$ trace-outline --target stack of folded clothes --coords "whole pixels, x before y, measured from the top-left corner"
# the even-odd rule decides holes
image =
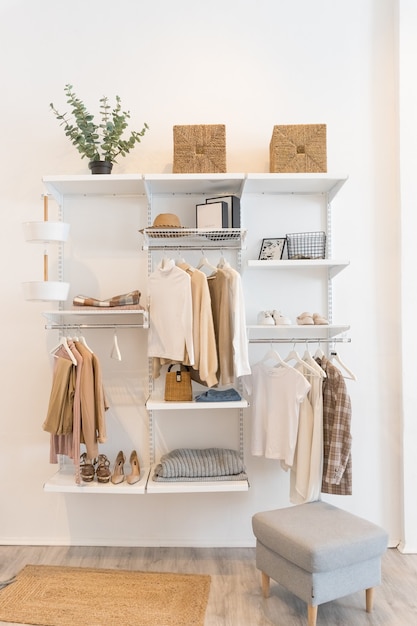
[[[191,481],[214,481],[247,480],[246,469],[237,451],[229,449],[217,448],[197,449],[181,448],[172,451],[162,456],[160,462],[155,468],[153,479],[155,481],[176,482]]]

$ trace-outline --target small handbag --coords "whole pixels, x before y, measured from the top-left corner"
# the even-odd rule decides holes
[[[179,402],[188,401],[192,401],[192,389],[191,376],[189,367],[182,364],[171,364],[168,369],[166,374],[164,400],[167,401],[175,401]],[[172,371],[170,370],[174,367],[179,365],[179,369]]]

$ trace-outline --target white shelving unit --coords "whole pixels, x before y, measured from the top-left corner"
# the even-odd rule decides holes
[[[205,197],[212,197],[232,195],[241,197],[246,179],[246,174],[171,174],[169,175],[145,175],[145,184],[149,200],[149,227],[159,210],[155,208],[155,203],[167,213],[176,211],[171,209],[172,202],[180,198],[190,207],[186,219],[190,224],[195,218],[193,212],[197,203],[203,201]],[[241,264],[240,252],[244,246],[246,231],[242,229],[203,230],[185,227],[179,231],[147,228],[143,231],[144,241],[143,249],[148,251],[150,272],[152,267],[152,253],[157,250],[197,251],[216,250],[228,250],[235,254],[235,262],[239,269]],[[161,398],[152,394],[153,390],[146,404],[149,414],[150,449],[155,451],[155,433],[159,415],[168,411],[196,412],[217,411],[237,411],[239,427],[237,446],[243,457],[243,411],[248,405],[247,401],[210,403],[198,402],[166,402]],[[231,491],[247,491],[249,487],[248,480],[234,481],[158,482],[152,480],[153,468],[151,468],[147,489],[147,493],[185,493]],[[155,460],[151,454],[151,462]]]
[[[84,202],[85,198],[102,198],[104,203],[107,197],[113,202],[119,198],[132,198],[135,205],[137,198],[146,198],[146,191],[142,174],[123,175],[45,176],[43,182],[47,193],[57,202],[61,219],[63,219],[64,207],[69,200],[76,205],[78,197],[83,201],[83,211],[88,205]],[[75,307],[68,303],[62,303],[58,309],[44,311],[42,315],[46,318],[45,329],[66,332],[71,329],[76,329],[76,334],[86,329],[115,329],[120,328],[135,329],[147,329],[149,325],[147,310],[134,307],[100,309],[96,307]],[[149,472],[149,465],[141,469],[140,480],[132,486],[125,481],[118,485],[112,483],[102,484],[95,480],[90,483],[82,482],[76,484],[74,465],[60,458],[59,469],[44,485],[45,492],[136,495],[145,494]],[[61,255],[61,275],[63,272],[63,249]],[[114,210],[120,209],[117,201]]]
[[[236,195],[243,199],[253,194],[276,196],[283,195],[320,196],[327,205],[327,233],[331,234],[330,203],[347,180],[347,176],[334,176],[327,174],[237,174],[146,174],[83,176],[46,176],[43,180],[47,191],[61,206],[67,196],[132,197],[145,196],[148,204],[147,219],[150,227],[157,207],[164,207],[164,211],[170,212],[170,204],[184,200],[191,207],[197,203],[196,198]],[[215,403],[167,403],[160,397],[151,395],[146,402],[149,418],[150,467],[142,469],[140,482],[131,486],[125,482],[120,485],[91,483],[75,484],[73,467],[65,465],[45,483],[44,489],[49,492],[114,494],[179,493],[248,491],[249,481],[157,482],[151,479],[155,463],[155,422],[159,413],[170,411],[185,412],[215,410],[238,411],[238,448],[243,452],[243,411],[248,405],[248,401]],[[143,234],[144,240],[143,249],[147,250],[149,259],[154,251],[162,249],[191,250],[228,248],[236,256],[237,264],[241,263],[241,251],[246,243],[247,233],[245,229],[227,229],[231,232],[204,232],[191,228],[182,229],[180,238],[176,232],[158,232],[146,228]],[[45,311],[46,329],[95,327],[108,329],[112,325],[148,329],[149,323],[147,311],[125,309],[100,311],[87,309],[81,311],[77,309]],[[303,340],[302,338],[320,341],[338,338],[345,340],[350,326],[331,322],[328,326],[248,326],[248,337],[251,342]],[[328,280],[331,310],[331,280],[349,265],[349,261],[327,258],[315,260],[290,260],[268,261],[248,259],[245,266],[252,271],[323,271],[323,280]],[[148,270],[153,266],[148,259]],[[140,244],[140,236],[138,232],[138,248]]]
[[[316,202],[324,207],[325,217],[325,224],[321,223],[316,226],[316,230],[326,230],[327,243],[327,258],[321,259],[290,259],[270,260],[248,259],[246,263],[247,269],[251,271],[263,271],[285,273],[289,272],[295,277],[298,273],[304,277],[310,272],[322,271],[323,281],[326,286],[327,296],[327,311],[325,315],[330,321],[329,325],[302,325],[268,326],[253,325],[249,326],[249,339],[255,344],[258,337],[261,343],[269,339],[273,342],[300,342],[304,340],[346,341],[346,334],[350,327],[346,324],[335,324],[332,319],[332,303],[333,295],[332,282],[335,277],[349,266],[349,261],[344,259],[333,259],[331,255],[332,249],[332,233],[331,204],[335,197],[347,180],[348,176],[334,176],[326,173],[322,174],[247,174],[245,182],[244,195],[270,196],[272,200],[279,197],[298,196],[303,206]]]

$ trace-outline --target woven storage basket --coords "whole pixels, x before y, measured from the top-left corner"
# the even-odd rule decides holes
[[[281,173],[315,173],[327,171],[326,131],[326,124],[319,124],[315,125],[294,125],[274,126],[270,146],[270,172]]]
[[[173,127],[174,148],[173,167],[173,173],[226,173],[226,148],[225,125],[198,125],[178,126]]]
[[[322,230],[317,232],[293,233],[286,235],[287,241],[288,260],[303,259],[325,259],[326,243],[326,234]]]

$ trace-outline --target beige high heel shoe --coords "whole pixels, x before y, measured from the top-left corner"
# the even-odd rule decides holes
[[[140,480],[140,465],[137,453],[134,449],[131,454],[130,457],[131,473],[127,477],[127,482],[130,484],[134,484]]]
[[[123,451],[119,451],[114,465],[113,472],[111,478],[111,482],[115,484],[119,484],[125,480],[124,468],[124,464],[126,459]]]

